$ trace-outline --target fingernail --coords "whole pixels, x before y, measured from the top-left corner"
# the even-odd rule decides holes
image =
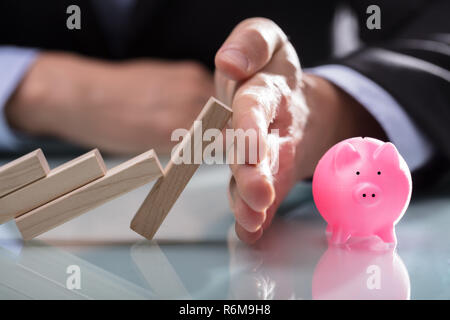
[[[249,63],[247,57],[238,50],[234,49],[227,49],[221,52],[221,58],[234,65],[243,71],[247,71]]]

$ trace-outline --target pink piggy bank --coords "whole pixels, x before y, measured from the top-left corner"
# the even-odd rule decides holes
[[[312,190],[315,203],[320,213],[328,223],[327,232],[331,233],[331,244],[343,244],[351,237],[362,237],[377,236],[387,243],[396,243],[395,224],[401,219],[407,208],[410,200],[412,188],[411,175],[406,163],[392,143],[385,143],[377,139],[357,137],[345,140],[340,142],[327,151],[318,163],[313,177]]]

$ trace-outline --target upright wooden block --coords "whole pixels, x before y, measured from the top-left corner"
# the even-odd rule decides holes
[[[200,140],[194,138],[194,125],[190,131],[190,135],[184,138],[178,149],[173,155],[171,160],[165,169],[165,173],[163,177],[159,178],[133,219],[131,223],[131,229],[148,239],[151,240],[170,210],[199,166],[192,161],[191,164],[174,164],[179,163],[178,159],[182,157],[181,150],[185,149],[184,145],[189,144],[192,150],[191,157],[200,149],[202,155],[205,144]],[[222,130],[228,121],[232,113],[231,109],[221,103],[214,98],[210,98],[196,120],[200,120],[202,125],[201,136],[207,130],[211,128]]]
[[[163,174],[159,161],[153,149],[107,171],[105,176],[31,211],[17,218],[16,219],[16,224],[24,239],[29,240],[80,215],[85,212],[119,196],[143,185],[159,177]]]
[[[96,149],[54,169],[45,177],[1,198],[0,199],[0,223],[19,216],[55,199],[88,183],[105,175],[106,169],[105,165],[99,151]]]
[[[38,149],[5,165],[0,168],[0,198],[24,186],[46,176],[50,170],[46,160],[41,149]]]

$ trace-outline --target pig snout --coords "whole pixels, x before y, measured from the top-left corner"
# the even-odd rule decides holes
[[[356,202],[362,205],[366,205],[368,206],[373,205],[377,203],[381,200],[382,195],[381,193],[381,189],[379,188],[375,185],[371,183],[359,183],[355,188],[353,192],[353,196]]]

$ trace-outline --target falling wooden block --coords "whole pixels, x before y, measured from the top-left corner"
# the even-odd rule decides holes
[[[38,149],[5,165],[0,168],[0,198],[22,187],[46,176],[50,170],[46,160],[41,149]]]
[[[7,195],[0,199],[0,223],[19,216],[47,203],[96,179],[105,175],[106,171],[105,165],[99,151],[96,149],[54,169],[45,177],[18,190]]]
[[[87,211],[145,184],[159,177],[163,174],[159,161],[154,151],[150,150],[108,171],[105,176],[50,202],[15,219],[18,228],[25,240],[31,239],[82,214]]]
[[[191,158],[200,150],[202,155],[205,144],[202,140],[194,139],[194,125],[190,130],[189,135],[183,139],[166,168],[164,176],[158,179],[136,214],[131,223],[131,229],[148,239],[151,240],[170,210],[199,166],[199,164],[193,161],[189,164],[182,163],[176,164],[182,156],[181,152],[186,144],[191,145]],[[231,109],[221,103],[213,98],[209,100],[197,118],[202,124],[200,133],[202,138],[206,130],[214,128],[221,130],[224,128],[232,113]]]

